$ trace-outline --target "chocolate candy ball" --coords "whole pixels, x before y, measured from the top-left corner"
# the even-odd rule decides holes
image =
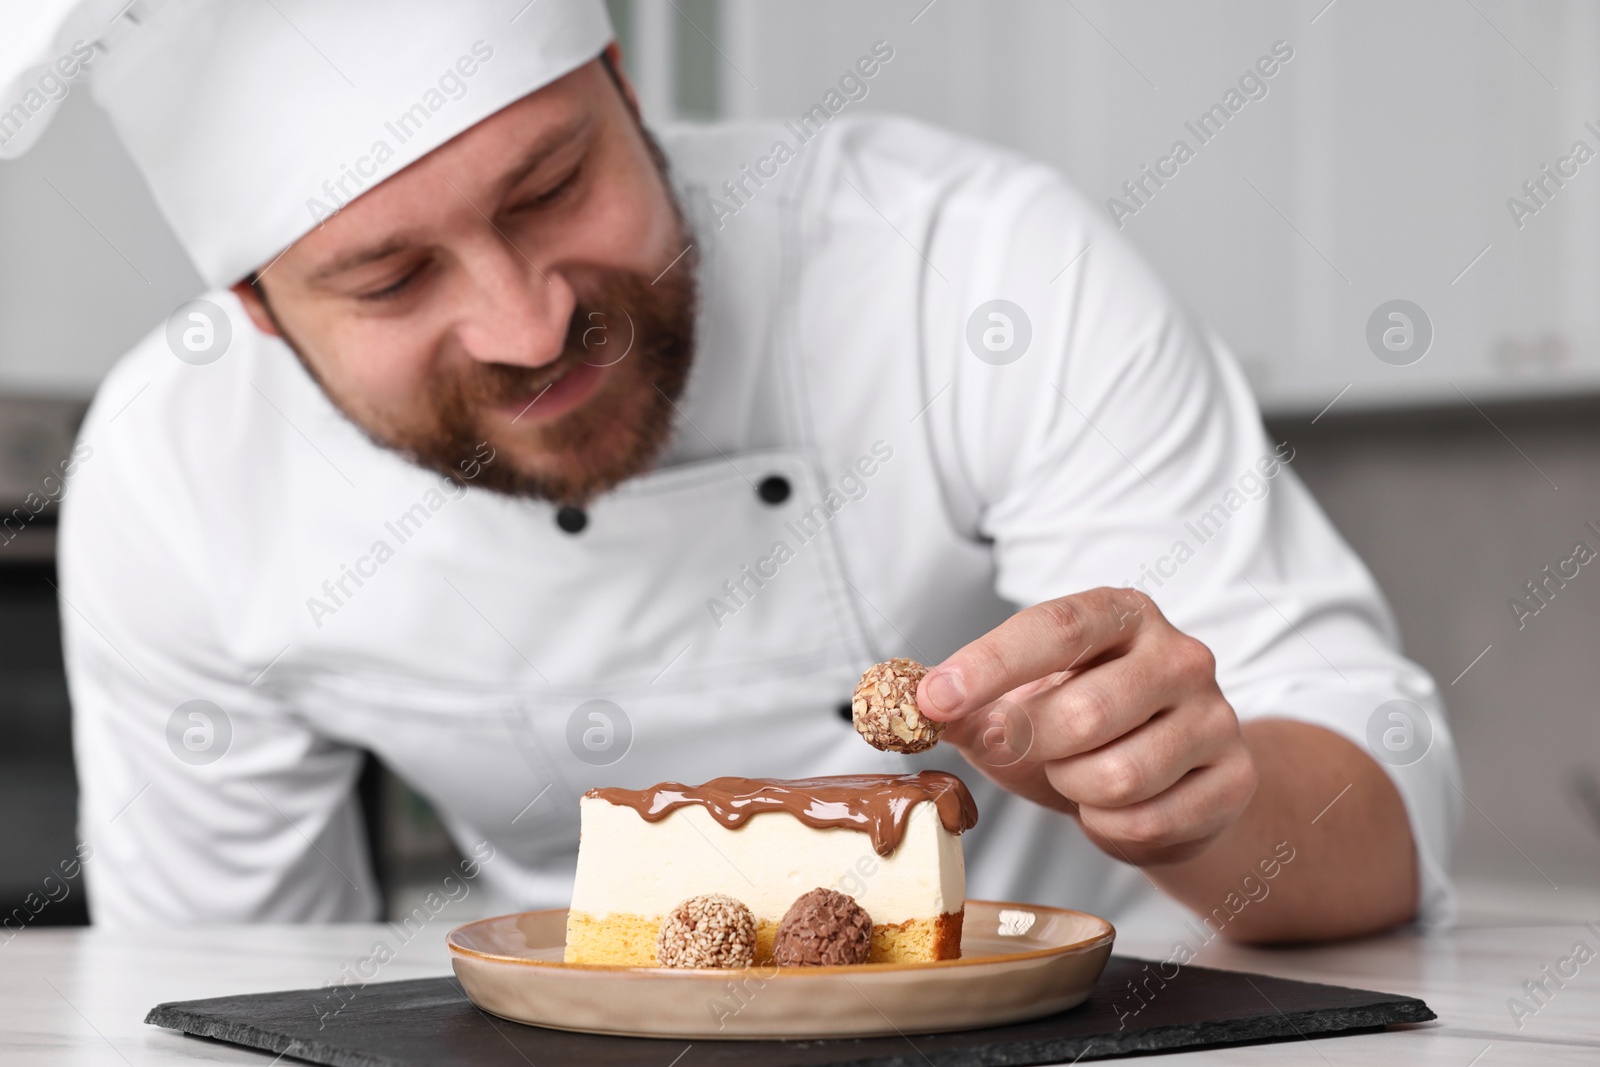
[[[817,888],[801,896],[788,909],[777,929],[773,948],[774,960],[781,966],[848,965],[866,963],[871,950],[873,925],[870,916],[851,896],[831,889]]]

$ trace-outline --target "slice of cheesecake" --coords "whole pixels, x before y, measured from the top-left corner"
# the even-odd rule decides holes
[[[565,960],[570,963],[656,966],[657,934],[664,916],[688,897],[711,893],[725,894],[749,906],[757,922],[756,963],[770,963],[777,924],[797,898],[821,886],[850,895],[874,922],[869,962],[908,962],[958,958],[965,902],[964,867],[960,833],[976,824],[977,811],[970,793],[957,777],[943,772],[925,771],[911,775],[862,775],[790,780],[725,777],[695,787],[670,782],[639,790],[608,788],[588,791],[580,802],[580,849],[566,935]]]

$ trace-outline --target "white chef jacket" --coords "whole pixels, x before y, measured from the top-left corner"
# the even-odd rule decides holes
[[[1003,792],[945,748],[912,758],[872,751],[837,711],[868,664],[902,654],[933,664],[1023,606],[1095,586],[1141,582],[1173,623],[1214,650],[1220,685],[1242,720],[1274,715],[1317,723],[1366,746],[1369,717],[1387,700],[1413,700],[1433,724],[1427,756],[1387,770],[1403,797],[1420,858],[1423,923],[1447,920],[1457,765],[1433,680],[1397,651],[1393,622],[1371,578],[1274,450],[1234,361],[1201,334],[1132,249],[1057,173],[1022,158],[902,119],[840,116],[804,146],[775,123],[674,130],[664,140],[698,237],[703,305],[697,355],[664,461],[592,503],[581,532],[565,532],[551,504],[452,487],[373,444],[334,409],[283,343],[257,334],[227,292],[209,295],[233,320],[231,349],[209,366],[179,361],[158,328],[115,366],[81,430],[93,453],[79,465],[61,514],[61,588],[92,917],[104,924],[368,919],[378,907],[351,788],[366,748],[427,797],[464,851],[490,852],[480,880],[507,909],[565,905],[574,873],[580,793],[599,785],[949,768],[968,781],[982,814],[965,839],[969,896],[1080,907],[1114,919],[1147,888],[1139,873],[1101,854],[1070,819]],[[613,706],[615,761],[600,767],[582,742],[592,708]],[[723,185],[750,165],[768,177],[733,199]],[[192,719],[183,707],[198,699],[222,708],[224,723]],[[758,489],[772,475],[788,481],[788,498],[769,504]],[[995,299],[1023,309],[996,320],[979,307]],[[184,744],[221,753],[209,761],[178,758]]]

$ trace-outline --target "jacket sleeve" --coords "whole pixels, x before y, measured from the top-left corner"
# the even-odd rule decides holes
[[[210,536],[192,471],[187,470],[181,448],[205,447],[175,429],[142,422],[137,392],[150,376],[132,369],[151,363],[129,357],[103,387],[80,435],[77,466],[63,501],[59,546],[60,600],[80,794],[79,833],[88,847],[84,867],[92,920],[103,925],[362,920],[374,917],[377,897],[352,786],[360,765],[360,752],[322,737],[277,695],[270,675],[237,663],[224,646],[209,603]]]
[[[1147,592],[1176,626],[1206,643],[1216,656],[1220,684],[1242,720],[1280,716],[1315,723],[1349,738],[1380,761],[1404,799],[1419,854],[1422,926],[1444,926],[1455,912],[1448,865],[1459,808],[1459,769],[1437,687],[1427,672],[1401,654],[1391,614],[1372,578],[1294,474],[1295,442],[1268,440],[1248,386],[1223,345],[1199,332],[1130,246],[1090,205],[1044,168],[1020,167],[979,197],[951,197],[930,257],[950,278],[928,278],[926,336],[952,339],[928,358],[952,383],[950,404],[931,407],[948,496],[969,502],[974,536],[992,542],[1000,594],[1021,606],[1101,585],[1134,586]],[[1008,318],[970,322],[973,310],[999,298],[1011,302]],[[997,347],[1031,333],[1024,351],[979,353],[987,327]]]

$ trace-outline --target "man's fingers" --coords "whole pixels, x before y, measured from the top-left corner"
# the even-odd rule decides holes
[[[1216,707],[1183,708],[1159,714],[1131,732],[1100,748],[1046,763],[1047,778],[1056,790],[1085,806],[1097,808],[1123,808],[1151,799],[1166,791],[1192,770],[1220,760],[1238,740],[1236,731],[1216,728],[1212,720],[1225,714],[1231,719],[1231,711],[1219,700]]]
[[[1173,670],[1160,641],[1101,664],[1015,702],[1030,720],[1031,740],[1028,758],[1037,761],[1061,760],[1102,748],[1145,724],[1154,715],[1183,701],[1191,691],[1187,674]]]
[[[1192,771],[1171,788],[1149,800],[1123,807],[1103,808],[1079,805],[1079,820],[1087,834],[1108,853],[1138,865],[1178,862],[1193,856],[1237,819],[1255,793],[1258,777],[1248,753],[1242,747],[1219,762]]]
[[[954,719],[986,705],[1026,683],[1090,662],[1110,649],[1129,642],[1141,626],[1148,625],[1158,612],[1149,598],[1133,590],[1102,588],[1038,604],[1015,614],[993,630],[959,650],[931,671],[920,683],[917,695],[918,708],[937,720]]]

